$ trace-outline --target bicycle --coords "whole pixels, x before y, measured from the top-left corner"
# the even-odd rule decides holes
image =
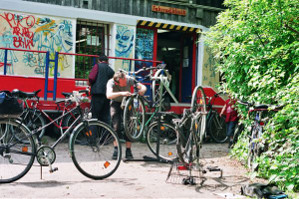
[[[75,107],[67,111],[54,120],[43,126],[31,131],[26,126],[20,119],[10,116],[5,116],[0,119],[0,175],[0,183],[9,183],[17,180],[21,178],[29,171],[33,164],[35,157],[41,166],[48,166],[51,173],[59,169],[52,166],[56,158],[55,148],[64,138],[73,129],[69,139],[69,143],[65,143],[69,149],[70,156],[76,168],[84,175],[89,178],[97,180],[103,179],[112,175],[117,169],[120,163],[121,157],[121,147],[119,139],[115,132],[105,123],[92,119],[86,119],[80,107],[80,103],[82,103],[82,93],[88,94],[88,91],[84,90],[82,91],[74,91],[70,98],[64,100],[66,102],[71,101],[75,103]],[[77,110],[80,114],[65,132],[51,145],[43,145],[37,133],[51,124],[62,118],[66,117],[71,112]],[[117,145],[118,155],[116,160],[112,160],[113,147]],[[79,144],[76,139],[85,140],[84,144]]]
[[[247,166],[253,171],[258,169],[258,165],[254,163],[256,159],[256,158],[260,156],[262,152],[266,151],[266,146],[262,137],[265,124],[269,119],[269,117],[264,117],[264,115],[268,113],[270,111],[279,111],[283,106],[268,105],[264,104],[259,105],[255,105],[251,103],[242,101],[237,102],[248,107],[249,108],[248,113],[248,115],[253,112],[255,113],[253,122],[251,126],[251,129],[249,137],[248,147]],[[271,108],[273,109],[268,109]]]
[[[31,130],[32,130],[45,125],[46,122],[44,118],[41,114],[40,110],[37,110],[36,106],[37,107],[39,103],[39,97],[38,95],[41,90],[41,89],[35,91],[31,93],[27,92],[27,93],[15,89],[12,91],[12,95],[22,100],[24,108],[24,110],[21,116],[20,116],[22,119],[22,123],[23,123]],[[40,140],[43,136],[45,132],[45,128],[38,133],[39,138]],[[29,100],[34,99],[32,98],[36,99],[32,102],[31,103],[31,107],[35,107],[34,108],[30,108],[28,101]]]
[[[12,90],[12,95],[22,100],[24,107],[24,111],[22,115],[21,114],[22,121],[31,131],[40,127],[44,126],[46,123],[46,117],[49,121],[53,121],[55,118],[51,117],[43,108],[45,108],[40,103],[38,94],[41,90],[40,89],[36,91],[32,92],[26,92],[20,91],[17,89]],[[72,123],[80,113],[76,109],[70,112],[67,116],[62,118],[56,122],[53,122],[53,124],[59,131],[61,136],[65,130],[69,128]],[[63,99],[55,102],[56,106],[54,107],[58,114],[61,115],[65,113],[70,110],[76,106],[76,104],[70,100]],[[66,99],[70,97],[73,93],[62,92],[62,94]],[[45,128],[38,133],[39,139],[43,139],[42,138],[45,132]],[[88,117],[89,109],[85,107],[84,112],[84,117]]]
[[[211,97],[206,98],[208,99],[207,107],[209,111],[208,110],[207,117],[207,128],[205,136],[206,138],[209,134],[213,140],[218,143],[223,143],[227,141],[228,139],[227,135],[226,134],[226,127],[225,118],[220,116],[218,112],[214,109],[213,110],[213,106],[215,99],[219,97],[219,93],[217,93]]]
[[[146,142],[151,152],[159,158],[163,160],[170,161],[174,158],[175,145],[176,141],[176,136],[174,127],[163,119],[172,113],[167,112],[162,112],[161,108],[163,104],[163,97],[167,91],[154,101],[150,101],[144,96],[138,95],[137,83],[139,82],[136,75],[142,72],[150,71],[154,70],[158,70],[160,75],[150,75],[146,76],[143,80],[148,78],[151,80],[157,80],[163,77],[162,75],[160,66],[156,67],[144,68],[137,71],[133,73],[130,73],[134,79],[134,92],[132,96],[125,98],[126,101],[124,111],[124,115],[123,119],[125,132],[128,138],[132,141],[136,141],[140,139],[144,132],[146,132],[145,138],[146,138]],[[148,120],[146,118],[146,112],[148,112],[150,111]],[[146,131],[144,130],[148,125],[148,130]]]

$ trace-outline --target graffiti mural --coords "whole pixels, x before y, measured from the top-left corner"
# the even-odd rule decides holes
[[[151,60],[153,59],[153,54],[154,34],[154,30],[150,29],[146,29],[138,28],[136,32],[136,38],[135,57],[136,59]],[[146,66],[147,67],[152,65],[152,63],[148,62],[141,62],[137,61],[135,64],[135,70],[139,70],[138,69]]]
[[[50,59],[54,60],[55,56],[55,52],[74,52],[74,41],[73,28],[76,21],[59,18],[52,18],[25,14],[0,11],[0,47],[27,50],[47,51],[50,52]],[[16,51],[8,50],[7,59],[8,66],[7,67],[7,75],[15,75],[30,76],[43,77],[45,73],[46,61],[46,54],[44,53]],[[60,55],[58,60],[58,77],[72,77],[73,71],[72,63],[74,58],[70,56]],[[5,50],[0,50],[0,74],[3,73],[4,54]],[[49,75],[54,76],[54,62],[50,62],[50,68]]]
[[[115,42],[116,40],[115,49],[115,55],[116,57],[129,58],[133,58],[134,38],[135,27],[131,26],[121,25],[116,25],[116,35]],[[115,63],[115,70],[117,70],[121,68],[128,71],[131,67],[130,66],[130,62],[132,67],[133,62],[131,62],[127,60],[116,60]]]

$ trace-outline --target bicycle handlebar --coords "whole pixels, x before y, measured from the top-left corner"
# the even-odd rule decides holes
[[[131,75],[129,74],[135,75],[139,74],[139,73],[152,70],[163,69],[165,68],[166,64],[159,64],[158,66],[154,67],[144,67],[138,70],[139,71],[132,72],[128,72],[122,69],[118,70],[123,73],[127,74]]]
[[[83,90],[80,90],[77,92],[81,93],[86,94],[87,98],[89,95],[89,90],[87,89]]]

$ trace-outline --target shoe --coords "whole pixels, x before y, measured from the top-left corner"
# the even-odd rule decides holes
[[[232,148],[232,144],[233,144],[231,140],[228,145],[228,148]]]
[[[132,154],[131,149],[126,149],[126,153],[125,158],[129,160],[133,159],[133,155]]]
[[[112,156],[112,160],[117,160],[118,154],[118,149],[114,149],[113,155]]]

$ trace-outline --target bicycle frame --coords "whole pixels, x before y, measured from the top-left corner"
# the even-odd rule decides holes
[[[56,119],[52,120],[48,123],[43,126],[38,128],[39,129],[34,129],[32,132],[33,135],[37,134],[38,132],[44,129],[52,124],[53,124],[57,123],[55,122],[63,118],[69,114],[73,111],[77,109],[79,112],[80,110],[80,114],[68,128],[66,131],[62,132],[62,133],[58,139],[56,141],[51,147],[51,148],[55,148],[60,141],[68,134],[71,129],[72,131],[72,127],[74,127],[75,123],[79,120],[83,118],[82,116],[82,112],[80,108],[80,106],[77,106],[70,110],[68,110],[58,117]],[[40,141],[38,138],[38,142],[40,145]],[[46,114],[45,112],[44,114]]]
[[[167,78],[168,77],[164,77],[159,74],[161,74],[165,71],[164,69],[160,69],[155,73],[154,77],[150,78],[153,80],[159,80],[160,84],[162,84],[162,85],[166,90],[167,92],[171,97],[176,104],[180,103],[178,101],[174,95],[171,91],[169,87],[169,83],[170,83]],[[169,75],[167,74],[166,74],[167,76]],[[162,94],[161,92],[160,94]]]
[[[65,127],[63,127],[63,121],[62,119],[59,121],[50,117],[50,115],[45,112],[47,111],[45,111],[38,106],[39,104],[39,102],[38,102],[34,105],[34,109],[35,111],[38,110],[48,119],[53,123],[50,124],[52,124],[59,129],[64,130],[68,128],[67,126]],[[66,113],[66,112],[70,112],[67,114],[71,114],[74,119],[75,119],[75,117],[72,112],[72,111],[76,109],[76,107],[72,109],[68,107],[74,104],[72,103],[68,104],[64,104],[62,107],[62,115]],[[57,102],[57,107],[59,111],[61,107],[59,104],[60,103],[64,103],[66,102],[62,101],[58,103]],[[59,122],[56,122],[57,121]]]

